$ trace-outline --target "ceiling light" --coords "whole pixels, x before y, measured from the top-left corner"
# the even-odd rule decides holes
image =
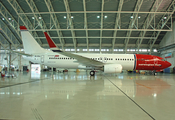
[[[5,18],[2,18],[2,20],[5,20]]]
[[[100,18],[100,16],[97,16],[97,18]]]
[[[74,18],[72,15],[71,18]]]
[[[32,19],[35,19],[33,16]]]
[[[39,17],[39,19],[42,19],[42,17]]]
[[[139,16],[138,18],[140,19],[142,17]]]
[[[66,16],[64,16],[64,19],[66,19]]]
[[[167,19],[167,17],[164,17],[164,19]]]
[[[10,20],[11,20],[11,18],[7,18]]]
[[[131,20],[133,17],[134,16],[131,16]]]
[[[106,18],[107,18],[107,16],[103,16]]]

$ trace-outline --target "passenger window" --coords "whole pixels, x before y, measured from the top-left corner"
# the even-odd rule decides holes
[[[117,61],[117,58],[116,59]]]
[[[113,60],[113,58],[110,59]]]

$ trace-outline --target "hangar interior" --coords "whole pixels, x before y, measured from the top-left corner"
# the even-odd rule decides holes
[[[174,11],[175,0],[0,0],[0,62],[1,68],[7,67],[9,73],[10,66],[15,71],[15,78],[0,78],[0,107],[0,118],[3,119],[51,119],[88,119],[113,119],[117,118],[122,119],[146,119],[158,119],[163,120],[168,118],[173,119],[175,116],[173,113],[175,107],[172,102],[175,99],[171,93],[175,92],[173,69],[175,65],[175,23]],[[120,54],[148,54],[162,57],[172,64],[167,74],[163,73],[157,76],[137,74],[129,74],[125,72],[118,74],[110,74],[106,75],[98,71],[95,77],[91,77],[83,70],[79,73],[75,73],[76,70],[71,70],[67,73],[49,72],[42,72],[39,74],[31,74],[31,62],[25,60],[21,55],[13,53],[12,51],[18,51],[23,52],[23,45],[19,27],[24,25],[40,45],[45,49],[49,49],[48,44],[43,32],[47,32],[59,48],[64,51],[75,53],[85,53]],[[22,71],[26,66],[29,72]],[[41,69],[45,69],[47,66],[41,65]],[[167,97],[170,102],[166,101]],[[166,55],[170,55],[169,59]],[[17,72],[17,70],[24,72]]]

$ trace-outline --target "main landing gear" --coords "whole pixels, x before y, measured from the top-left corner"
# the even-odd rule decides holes
[[[94,76],[95,75],[95,71],[93,70],[91,71],[90,72],[90,76]]]

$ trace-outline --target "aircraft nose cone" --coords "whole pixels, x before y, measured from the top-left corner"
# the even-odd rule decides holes
[[[167,61],[166,65],[167,63],[167,67],[170,67],[171,65],[171,63]]]

